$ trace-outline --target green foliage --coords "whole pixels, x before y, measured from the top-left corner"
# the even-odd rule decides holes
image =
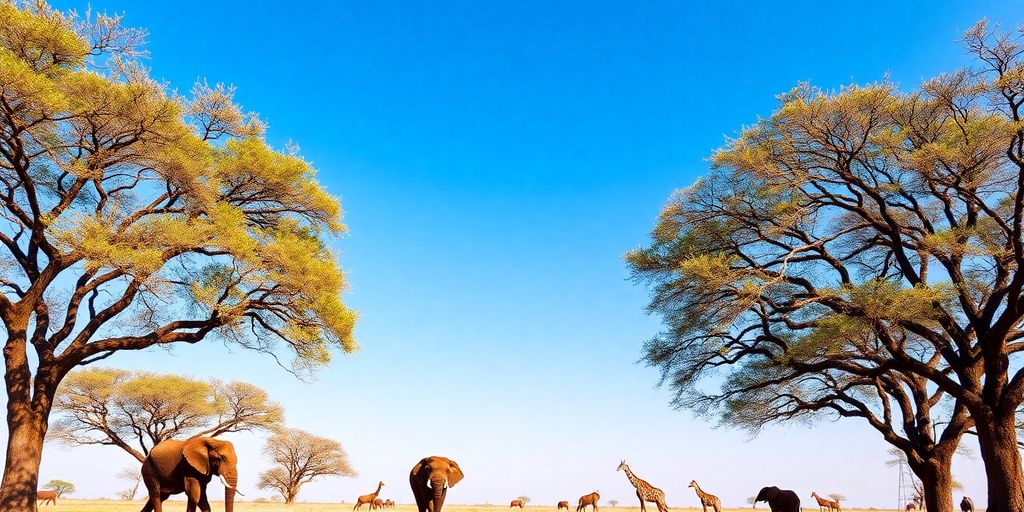
[[[42,488],[52,490],[56,492],[58,497],[62,497],[66,494],[71,494],[75,492],[75,486],[70,482],[58,479],[53,479],[42,486]]]
[[[259,430],[272,431],[278,428],[284,420],[283,408],[271,401],[265,391],[251,384],[240,382],[207,381],[176,375],[106,368],[93,368],[70,373],[64,380],[54,406],[57,419],[49,435],[53,439],[76,445],[96,444],[117,446],[142,461],[150,448],[164,439],[191,437],[197,435],[220,435],[231,432]]]
[[[0,178],[12,187],[2,205],[7,212],[1,257],[16,263],[3,281],[5,301],[39,300],[16,293],[34,286],[44,290],[55,311],[74,311],[87,301],[94,314],[54,317],[64,324],[40,327],[51,350],[75,332],[75,341],[63,354],[78,361],[111,351],[218,336],[261,351],[291,350],[296,372],[327,365],[335,351],[352,352],[358,348],[353,335],[356,315],[340,299],[348,284],[328,243],[346,230],[339,201],[317,182],[315,169],[291,147],[279,151],[263,139],[264,123],[233,103],[233,89],[200,83],[185,97],[152,78],[135,59],[142,32],[121,27],[119,18],[100,15],[85,20],[55,11],[42,2],[4,2],[0,2],[0,146],[21,149],[0,159]],[[67,278],[54,281],[38,272],[48,266]],[[136,335],[128,339],[110,335],[116,331]],[[26,246],[29,237],[42,251]]]
[[[777,111],[744,130],[713,155],[711,172],[690,186],[670,195],[646,244],[625,255],[635,280],[651,288],[649,310],[664,319],[664,330],[644,345],[644,360],[662,371],[662,381],[675,392],[673,404],[755,431],[772,422],[811,421],[826,415],[860,419],[913,458],[917,468],[947,468],[958,441],[974,421],[1020,408],[1024,375],[1019,359],[1024,313],[1019,309],[1024,249],[1018,226],[1024,223],[1024,194],[1019,190],[1024,164],[1024,102],[1022,36],[994,33],[981,23],[965,35],[965,42],[984,70],[962,70],[937,77],[909,93],[887,81],[827,91],[802,83],[780,96]],[[1016,440],[1014,431],[998,434]],[[984,386],[987,399],[975,393]]]

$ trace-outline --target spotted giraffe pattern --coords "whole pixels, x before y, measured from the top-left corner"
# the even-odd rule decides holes
[[[635,487],[637,496],[640,501],[641,512],[646,512],[646,502],[651,502],[657,505],[659,512],[668,512],[668,508],[665,502],[665,496],[662,490],[653,486],[649,483],[638,477],[632,472],[626,463],[622,461],[617,469],[624,471],[631,484]]]
[[[718,497],[709,493],[704,492],[699,486],[695,480],[692,480],[689,486],[694,489],[702,505],[704,512],[706,512],[709,506],[713,508],[714,512],[721,512],[721,503]]]

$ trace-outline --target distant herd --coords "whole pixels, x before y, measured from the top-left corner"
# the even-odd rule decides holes
[[[225,512],[232,512],[237,474],[234,467],[237,460],[231,442],[207,438],[193,438],[186,441],[166,441],[153,448],[142,468],[142,475],[150,496],[141,512],[161,512],[162,504],[170,495],[185,492],[188,499],[188,510],[194,510],[197,505],[203,510],[210,510],[205,491],[206,485],[217,475],[225,486]],[[409,479],[419,512],[441,512],[448,489],[463,479],[464,475],[457,462],[445,457],[433,456],[421,459],[411,470]],[[641,512],[646,512],[647,503],[655,504],[659,512],[668,512],[664,491],[635,475],[623,459],[616,469],[622,471],[635,489]],[[800,512],[800,497],[793,491],[770,486],[762,488],[754,499],[754,508],[758,502],[766,502],[772,512]],[[194,463],[178,463],[184,467],[156,474],[159,463],[151,461],[156,453],[179,449],[187,454],[202,453],[209,464],[198,470],[187,466]],[[382,500],[379,496],[385,483],[381,480],[373,492],[358,497],[352,510],[357,512],[366,504],[370,510],[395,508],[395,503],[392,499]],[[696,481],[692,480],[688,487],[693,488],[705,512],[710,508],[715,512],[722,512],[721,500],[716,496],[702,490]],[[591,512],[599,512],[600,494],[596,491],[579,497],[575,512],[586,512],[587,507],[591,507]],[[839,500],[826,499],[812,492],[821,512],[842,512]],[[55,504],[59,494],[51,490],[39,490],[36,498],[43,503]],[[975,512],[972,498],[964,496],[960,504],[962,512]],[[511,500],[509,507],[522,509],[525,505],[525,498]],[[906,505],[905,511],[924,510],[917,502]],[[569,501],[558,501],[557,510],[569,510]],[[187,489],[200,491],[194,497]]]

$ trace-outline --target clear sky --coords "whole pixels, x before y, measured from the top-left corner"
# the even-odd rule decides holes
[[[622,253],[644,242],[659,208],[673,189],[689,185],[707,169],[706,157],[730,135],[773,110],[776,96],[803,79],[827,88],[890,77],[906,88],[968,62],[957,38],[981,16],[1012,26],[1020,22],[1017,2],[815,2],[768,6],[768,2],[414,1],[325,2],[304,7],[292,2],[89,0],[94,10],[124,11],[126,24],[148,28],[151,73],[185,92],[197,78],[234,84],[244,108],[262,113],[274,144],[296,141],[330,191],[341,196],[351,231],[336,244],[352,285],[347,301],[362,313],[357,333],[363,349],[322,369],[314,383],[299,382],[265,357],[216,343],[111,357],[104,364],[253,382],[286,406],[289,425],[342,441],[360,475],[353,479],[328,479],[306,486],[300,500],[349,502],[385,480],[383,496],[410,503],[407,473],[421,456],[440,453],[459,461],[468,476],[448,494],[453,503],[502,503],[523,494],[537,503],[553,503],[599,489],[603,498],[635,505],[635,494],[615,465],[624,457],[638,474],[666,491],[670,506],[697,506],[691,478],[735,507],[766,484],[795,489],[807,505],[811,491],[846,494],[849,506],[895,506],[897,481],[880,437],[856,419],[770,428],[756,439],[670,409],[656,371],[637,363],[642,342],[659,330],[658,319],[644,315],[647,293],[628,281]],[[133,460],[114,448],[46,447],[41,477],[72,480],[80,497],[109,497],[125,486],[113,476]],[[242,460],[241,487],[253,498],[257,473],[268,466],[259,453],[262,435],[233,436]],[[985,480],[978,461],[960,458],[953,472],[982,506]],[[58,7],[86,9],[86,0],[60,0]]]

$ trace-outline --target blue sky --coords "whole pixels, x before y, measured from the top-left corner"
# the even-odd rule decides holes
[[[525,493],[536,503],[553,503],[599,489],[604,498],[635,505],[633,489],[615,467],[625,457],[640,476],[667,490],[669,506],[697,506],[690,479],[737,507],[765,484],[795,489],[808,504],[811,492],[847,494],[850,506],[894,506],[897,474],[884,464],[887,446],[860,421],[773,427],[755,439],[670,409],[656,371],[637,364],[642,342],[659,330],[657,319],[645,315],[646,292],[629,282],[621,254],[643,242],[660,207],[673,189],[688,185],[707,170],[706,157],[730,135],[773,110],[776,96],[804,79],[825,88],[890,78],[906,88],[969,61],[956,39],[981,16],[1014,27],[1019,6],[1009,2],[812,2],[773,5],[738,2],[422,2],[398,1],[298,3],[92,0],[93,10],[124,11],[126,24],[148,28],[151,73],[185,92],[196,79],[235,84],[239,101],[269,122],[272,143],[297,142],[327,188],[342,197],[350,233],[335,243],[352,285],[347,301],[361,313],[359,354],[339,358],[312,383],[299,382],[266,358],[216,343],[114,356],[106,364],[254,382],[285,405],[290,425],[342,441],[360,475],[309,484],[299,499],[350,502],[384,479],[383,496],[410,502],[406,473],[420,457],[437,453],[459,460],[468,477],[448,495],[454,503],[503,503]],[[82,497],[113,496],[123,485],[113,475],[132,461],[115,449],[47,447],[42,477],[75,481]],[[256,474],[267,466],[259,452],[262,436],[233,437],[243,459],[242,488],[254,497]],[[959,459],[953,471],[970,495],[984,499],[984,475],[977,460]],[[62,0],[56,6],[84,10],[87,3]],[[101,469],[86,469],[83,462],[107,460]]]

